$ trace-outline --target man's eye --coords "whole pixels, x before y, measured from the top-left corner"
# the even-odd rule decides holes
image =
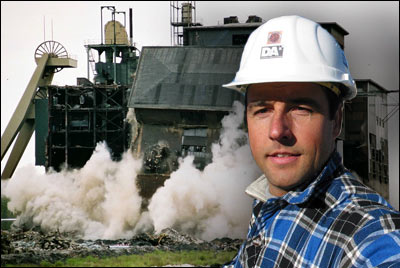
[[[306,107],[296,106],[297,107],[293,107],[292,110],[297,113],[300,114],[304,114],[308,115],[312,113],[313,112],[312,109]]]
[[[267,113],[269,110],[268,108],[260,108],[262,109],[257,109],[254,113],[254,115],[258,115]]]

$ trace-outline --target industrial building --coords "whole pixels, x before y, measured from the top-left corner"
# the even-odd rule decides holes
[[[40,123],[36,125],[36,164],[54,168],[58,170],[65,165],[73,168],[78,167],[82,167],[90,157],[98,142],[105,141],[112,151],[112,155],[113,159],[117,160],[121,157],[122,153],[128,149],[128,143],[127,139],[129,132],[125,119],[127,114],[127,86],[99,85],[79,85],[75,86],[47,86],[49,101],[40,106],[37,106],[37,110],[41,111],[48,116],[36,120]],[[42,121],[45,121],[42,128]]]
[[[178,158],[194,154],[196,168],[203,169],[211,160],[211,144],[218,141],[222,118],[230,112],[234,101],[244,102],[244,96],[221,85],[232,81],[239,66],[242,52],[248,37],[263,22],[260,17],[252,15],[242,24],[234,15],[224,19],[224,25],[203,26],[195,21],[195,7],[193,2],[183,3],[181,8],[175,2],[171,6],[171,31],[174,47],[143,47],[139,57],[132,41],[127,39],[126,27],[114,20],[106,25],[105,35],[100,44],[89,44],[85,46],[88,53],[88,78],[78,78],[77,86],[48,86],[43,87],[49,97],[36,102],[36,164],[59,170],[62,166],[83,167],[99,141],[106,141],[114,159],[118,160],[123,152],[130,149],[134,155],[143,157],[143,168],[138,180],[143,198],[149,198],[178,166]],[[345,118],[342,132],[337,143],[338,150],[343,156],[345,166],[357,173],[363,181],[388,199],[388,139],[386,90],[371,80],[356,80],[358,96],[345,104]],[[341,46],[345,49],[345,37],[349,33],[335,22],[319,23],[333,35]],[[94,75],[93,82],[90,81],[90,67]],[[129,110],[132,117],[129,124],[127,118]]]
[[[128,110],[127,105],[128,93],[132,85],[138,61],[137,50],[133,45],[131,32],[129,41],[125,26],[115,20],[115,7],[102,7],[102,10],[106,8],[112,12],[113,20],[106,23],[103,37],[103,26],[101,30],[101,43],[89,44],[85,45],[88,62],[88,78],[77,78],[77,86],[46,86],[45,90],[48,92],[48,100],[36,106],[37,112],[41,114],[36,125],[36,164],[57,170],[64,166],[74,168],[83,166],[90,157],[98,142],[105,141],[110,149],[114,160],[119,160],[123,152],[128,149],[130,128],[126,120]],[[93,84],[89,79],[93,73]]]
[[[358,174],[364,183],[368,185],[380,193],[384,198],[388,199],[389,166],[388,165],[388,130],[387,91],[374,81],[366,79],[367,80],[356,79],[357,93],[357,97],[345,104],[345,126],[343,148],[343,157],[345,166]]]
[[[229,113],[235,100],[244,101],[243,96],[237,92],[222,87],[221,85],[233,79],[236,69],[239,65],[242,51],[242,47],[143,47],[139,63],[136,78],[129,100],[128,106],[134,109],[138,126],[138,132],[132,135],[133,152],[137,155],[144,155],[144,171],[142,177],[158,177],[161,173],[165,178],[178,167],[177,159],[190,154],[195,156],[194,164],[201,169],[207,164],[211,162],[211,145],[219,139],[222,118]]]

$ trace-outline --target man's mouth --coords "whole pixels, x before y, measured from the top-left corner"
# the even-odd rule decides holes
[[[276,154],[271,156],[275,157],[286,157],[293,156],[293,154]]]
[[[288,152],[275,152],[271,154],[266,155],[268,156],[267,157],[272,163],[280,165],[288,164],[292,163],[297,160],[298,160],[301,154]]]

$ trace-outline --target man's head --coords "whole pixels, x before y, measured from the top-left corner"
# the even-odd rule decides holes
[[[240,68],[232,82],[224,86],[246,94],[247,112],[247,123],[251,148],[254,158],[269,180],[271,194],[280,195],[315,178],[321,170],[335,147],[335,139],[340,133],[342,117],[342,101],[354,98],[357,91],[355,83],[350,74],[347,61],[343,51],[333,36],[315,22],[299,16],[284,16],[270,20],[256,29],[250,36],[243,51]]]
[[[282,195],[291,190],[314,178],[319,173],[333,151],[335,147],[335,139],[340,134],[342,118],[341,101],[327,90],[315,83],[281,83],[269,83],[255,84],[248,87],[247,92],[247,122],[250,145],[254,159],[269,181],[271,194],[278,196]]]

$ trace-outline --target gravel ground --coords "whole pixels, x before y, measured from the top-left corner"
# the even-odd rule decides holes
[[[25,263],[38,264],[45,260],[53,263],[67,258],[92,256],[105,257],[136,254],[150,252],[157,250],[171,251],[188,250],[237,251],[243,240],[226,238],[216,239],[209,242],[197,239],[185,234],[181,234],[173,229],[169,228],[164,230],[158,235],[146,233],[140,234],[135,236],[130,239],[108,240],[91,240],[75,239],[71,235],[54,232],[50,233],[44,233],[32,230],[26,231],[19,230],[7,231],[1,230],[1,265],[10,264],[20,264]],[[194,267],[189,264],[179,266],[179,267]],[[165,266],[166,267],[178,267],[178,266]]]

